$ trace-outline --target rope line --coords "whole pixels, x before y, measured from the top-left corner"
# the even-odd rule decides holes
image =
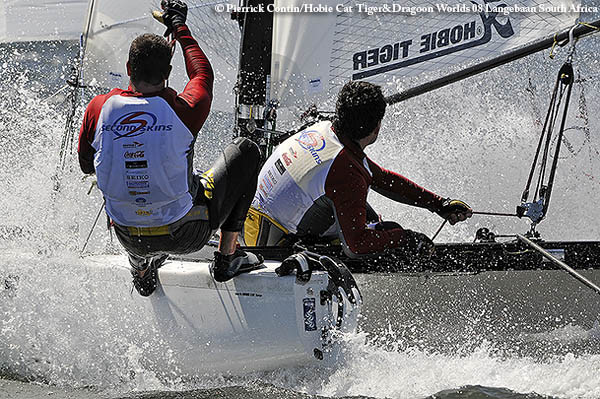
[[[446,224],[448,220],[446,219],[445,219],[440,226],[433,236],[432,235],[431,241],[434,241],[437,237],[443,228]]]
[[[82,248],[79,254],[83,254],[88,244],[92,234],[97,224],[99,218],[101,214],[105,207],[106,201],[106,199],[104,199],[100,208],[98,212],[86,239]]]

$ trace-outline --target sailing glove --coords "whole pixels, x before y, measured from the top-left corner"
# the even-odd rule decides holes
[[[161,7],[163,11],[162,15],[154,15],[156,19],[157,19],[167,27],[167,29],[164,34],[164,36],[168,36],[172,32],[174,28],[185,24],[187,17],[188,7],[183,1],[179,0],[161,0]]]
[[[451,225],[453,225],[460,221],[463,221],[472,216],[473,210],[469,205],[462,201],[454,199],[446,199],[443,203],[439,211],[437,212],[439,216],[449,221]]]

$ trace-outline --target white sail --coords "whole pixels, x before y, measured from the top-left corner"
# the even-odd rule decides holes
[[[339,2],[331,0],[319,2],[328,10],[317,13],[307,13],[301,0],[275,0],[276,7],[293,11],[288,13],[276,12],[274,18],[271,97],[279,101],[282,108],[300,111],[312,104],[320,104],[334,97],[342,84],[350,80],[365,80],[382,84],[390,84],[397,90],[399,80],[420,75],[424,77],[411,80],[422,83],[446,70],[478,60],[484,60],[543,38],[574,24],[578,14],[571,9],[578,2],[571,0],[487,0],[447,2],[424,0],[410,0],[396,3],[385,0]]]
[[[0,5],[0,42],[35,41],[60,40],[72,40],[79,39],[84,23],[88,0],[65,0],[59,1],[37,0],[1,0]]]
[[[165,30],[164,26],[152,18],[151,11],[159,8],[159,1],[137,0],[105,0],[95,2],[90,12],[83,71],[85,84],[107,88],[117,87],[126,88],[128,84],[128,78],[125,66],[131,41],[140,34],[147,33],[163,34]],[[233,88],[237,77],[240,35],[237,23],[231,20],[229,14],[215,12],[215,5],[225,2],[219,0],[212,2],[188,1],[188,25],[212,64],[215,75],[215,89],[212,109],[231,112],[234,104]],[[173,60],[173,70],[168,84],[180,92],[188,81],[185,69],[181,49],[178,45]]]

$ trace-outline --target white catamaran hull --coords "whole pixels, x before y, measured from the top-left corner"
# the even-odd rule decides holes
[[[159,269],[159,287],[150,297],[143,297],[131,289],[132,285],[126,255],[105,255],[74,259],[38,259],[36,267],[48,274],[48,279],[39,279],[24,270],[36,257],[27,258],[20,254],[20,273],[2,274],[3,285],[0,296],[5,299],[1,312],[24,320],[11,326],[16,337],[5,337],[8,341],[22,342],[20,330],[40,336],[31,338],[36,348],[24,342],[17,357],[53,358],[56,354],[55,340],[71,341],[66,350],[70,352],[81,346],[87,351],[91,347],[108,347],[107,351],[118,352],[122,346],[128,358],[133,352],[143,369],[161,374],[176,371],[177,375],[228,374],[236,375],[254,371],[309,364],[321,364],[335,361],[339,349],[336,337],[339,332],[352,331],[356,328],[360,305],[360,295],[355,287],[348,296],[325,271],[313,271],[310,280],[304,284],[297,282],[294,274],[280,277],[274,272],[280,262],[266,261],[264,268],[240,275],[225,283],[217,283],[210,274],[208,262],[169,260]],[[352,304],[348,297],[357,297],[357,303]],[[44,327],[44,323],[51,323],[51,328]],[[38,319],[31,324],[26,319]],[[9,309],[14,306],[18,314]]]

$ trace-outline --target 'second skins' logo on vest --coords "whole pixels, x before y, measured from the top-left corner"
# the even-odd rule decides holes
[[[114,140],[139,136],[147,132],[171,131],[173,126],[174,125],[157,124],[157,117],[151,113],[143,111],[134,111],[121,116],[113,124],[103,124],[102,131],[112,131],[116,136]]]
[[[315,130],[305,131],[301,132],[299,136],[296,140],[300,145],[303,148],[307,150],[321,151],[325,147],[326,143],[324,138],[322,134]]]
[[[315,130],[301,132],[299,136],[295,139],[302,148],[310,153],[314,160],[317,165],[323,163],[318,153],[318,152],[324,149],[326,145],[325,139],[321,133]]]

